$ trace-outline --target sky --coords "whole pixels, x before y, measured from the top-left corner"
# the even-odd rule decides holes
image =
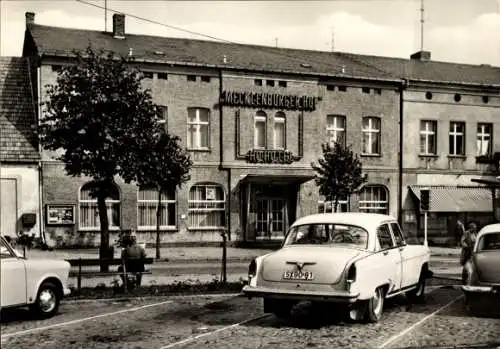
[[[361,54],[407,58],[421,47],[420,30],[421,0],[341,0],[319,1],[156,1],[107,0],[107,28],[111,31],[113,9],[126,15],[126,33],[144,34],[212,40],[216,38],[241,43],[327,51],[331,50]],[[471,64],[488,64],[500,66],[500,0],[424,0],[424,50],[431,51],[431,60]],[[0,56],[21,56],[25,25],[25,12],[34,12],[37,24],[97,30],[104,30],[105,22],[104,10],[95,6],[104,7],[106,0],[74,0],[32,1],[0,0],[0,25],[1,31]],[[160,25],[130,17],[130,14],[164,24]],[[193,35],[180,29],[205,35]]]

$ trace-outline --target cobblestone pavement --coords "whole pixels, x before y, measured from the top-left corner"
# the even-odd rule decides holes
[[[305,303],[297,306],[289,320],[279,320],[273,316],[262,313],[262,300],[228,296],[208,297],[194,296],[178,298],[162,298],[119,302],[115,301],[80,303],[62,303],[60,314],[51,319],[42,321],[31,319],[26,310],[12,310],[3,315],[1,326],[2,348],[58,349],[75,348],[159,348],[209,348],[213,349],[232,348],[284,348],[288,349],[319,348],[426,348],[451,347],[456,344],[467,346],[489,343],[490,347],[500,346],[500,317],[473,317],[465,311],[460,290],[452,288],[429,287],[426,304],[409,306],[404,297],[397,297],[387,301],[383,319],[377,324],[347,323],[336,313],[324,307],[315,307]]]

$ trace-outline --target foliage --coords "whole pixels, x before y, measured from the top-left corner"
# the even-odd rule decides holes
[[[323,156],[318,159],[318,164],[310,163],[316,174],[315,182],[319,189],[319,193],[324,196],[326,201],[332,201],[334,204],[334,210],[336,213],[339,200],[344,197],[348,197],[359,190],[360,186],[367,181],[367,175],[362,175],[362,164],[358,155],[353,152],[350,147],[345,147],[339,143],[335,142],[333,146],[328,143],[322,144],[322,150]]]
[[[45,149],[58,152],[56,158],[63,162],[68,175],[90,177],[93,183],[91,197],[97,198],[101,232],[101,242],[100,257],[109,252],[109,225],[105,200],[111,193],[115,176],[128,173],[127,162],[131,150],[144,147],[157,127],[157,109],[153,103],[150,92],[141,88],[142,73],[132,68],[127,60],[112,53],[96,52],[89,45],[84,52],[76,52],[70,63],[59,71],[55,85],[47,85],[47,100],[42,104],[45,108],[43,116],[40,121],[39,134],[40,142]],[[100,270],[106,270],[107,266],[102,266]]]

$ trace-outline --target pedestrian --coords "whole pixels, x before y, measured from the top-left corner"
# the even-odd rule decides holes
[[[471,222],[468,224],[468,228],[463,235],[461,240],[462,252],[461,250],[460,263],[461,265],[465,265],[465,264],[472,255],[472,250],[474,246],[477,236],[477,225],[475,222]]]
[[[123,237],[123,247],[121,257],[127,273],[135,274],[135,285],[130,286],[140,286],[142,279],[142,274],[145,270],[145,263],[146,253],[144,249],[137,244],[134,236],[128,235]],[[123,267],[121,265],[117,271],[123,271]],[[124,277],[122,273],[121,277],[124,284],[125,284]]]
[[[457,220],[454,232],[455,234],[455,242],[457,247],[461,247],[461,242],[463,234],[464,236],[465,231],[465,227],[463,223],[463,218],[461,217],[460,216]]]

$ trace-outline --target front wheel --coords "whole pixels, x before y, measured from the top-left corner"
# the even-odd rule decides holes
[[[37,294],[37,297],[34,304],[29,307],[33,311],[39,316],[43,318],[48,318],[53,316],[57,313],[59,306],[61,298],[61,292],[57,286],[50,282],[44,282],[40,287]]]
[[[378,322],[382,317],[385,295],[384,288],[380,287],[375,290],[375,293],[373,297],[367,301],[367,307],[365,316],[365,320],[372,323]]]

